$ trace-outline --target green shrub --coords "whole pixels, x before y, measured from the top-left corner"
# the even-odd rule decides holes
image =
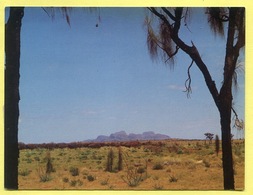
[[[210,151],[209,154],[209,155],[213,155],[214,153],[214,151]],[[217,154],[218,156],[218,153]]]
[[[153,180],[159,180],[159,176],[155,175],[153,178]]]
[[[145,173],[146,171],[147,170],[143,167],[138,167],[137,169],[137,173]]]
[[[77,181],[78,180],[71,180],[70,182],[70,186],[74,187],[75,185],[76,187]]]
[[[78,176],[79,174],[79,169],[76,167],[70,167],[69,172],[70,172],[72,176]]]
[[[52,176],[51,178],[50,173],[47,173],[46,170],[41,167],[40,166],[37,170],[37,173],[39,177],[41,183],[42,182],[46,182],[52,180]]]
[[[103,185],[108,185],[109,178],[106,179],[101,181],[100,184]]]
[[[153,186],[155,190],[162,190],[163,188],[163,186],[159,184],[156,184]]]
[[[40,161],[40,158],[36,156],[37,157],[34,157],[35,162],[36,161]]]
[[[70,180],[66,177],[64,177],[63,180],[63,182],[68,183],[69,181]]]
[[[47,174],[40,175],[40,182],[47,182],[53,179],[52,178],[49,174],[45,173]]]
[[[169,175],[170,179],[168,180],[171,182],[177,182],[178,181],[178,177],[177,179],[174,175],[170,176],[172,175]]]
[[[29,158],[28,157],[25,161],[30,164],[30,162],[31,164],[33,160]]]
[[[27,169],[23,170],[22,169],[19,173],[19,175],[24,176],[28,176],[29,175],[31,171],[30,171]]]
[[[82,186],[83,184],[83,180],[82,182],[79,178],[77,181],[78,186]]]
[[[95,176],[89,175],[87,177],[88,182],[89,180],[90,182],[95,180],[96,179]]]
[[[128,186],[133,187],[135,187],[139,185],[144,179],[143,175],[142,173],[138,173],[138,167],[131,167],[127,165],[129,164],[126,164],[127,172],[126,171],[127,175],[126,176],[122,175],[121,177],[124,182],[128,184]]]
[[[163,165],[161,163],[157,163],[153,166],[153,170],[162,170],[163,169]]]
[[[183,151],[182,150],[178,150],[177,153],[178,154],[183,154]]]

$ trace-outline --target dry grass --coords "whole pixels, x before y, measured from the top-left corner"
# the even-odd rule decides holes
[[[124,155],[123,171],[117,171],[118,161],[117,155],[115,155],[112,172],[105,172],[108,151],[111,147],[94,148],[58,149],[54,149],[50,151],[51,162],[55,171],[49,174],[50,180],[42,182],[38,173],[38,169],[46,168],[48,150],[39,148],[32,150],[25,149],[20,151],[19,168],[19,189],[101,189],[105,190],[114,189],[127,189],[134,190],[138,189],[153,190],[170,190],[174,189],[181,190],[223,190],[223,184],[221,152],[217,156],[215,152],[215,146],[203,143],[205,141],[190,141],[169,140],[163,141],[163,145],[159,148],[150,142],[152,144],[133,148],[121,147]],[[244,143],[241,141],[234,141],[233,146],[234,155],[235,181],[235,186],[238,191],[244,188]],[[141,167],[142,178],[137,186],[131,187],[122,178],[127,176],[127,167],[137,168]],[[71,174],[70,169],[78,168],[79,174]],[[158,164],[162,165],[161,169],[154,169]],[[118,148],[113,147],[114,153],[117,154]]]

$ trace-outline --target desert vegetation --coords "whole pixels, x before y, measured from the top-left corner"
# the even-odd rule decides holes
[[[222,160],[222,155],[217,148],[221,147],[221,141],[213,143],[208,143],[204,140],[177,140],[172,139],[161,141],[138,141],[122,142],[100,143],[80,143],[62,144],[62,145],[50,143],[51,144],[30,145],[20,144],[19,173],[18,179],[19,183],[19,189],[91,189],[114,190],[112,189],[137,190],[141,189],[148,190],[170,190],[174,189],[193,190],[223,189]],[[244,140],[233,140],[233,153],[235,176],[235,185],[237,190],[244,189]]]

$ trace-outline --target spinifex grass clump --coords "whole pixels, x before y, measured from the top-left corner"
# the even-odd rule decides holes
[[[81,186],[83,185],[83,180],[82,182],[79,178],[78,180],[71,180],[69,183],[71,187],[75,187],[76,185]]]
[[[155,164],[154,163],[153,170],[162,170],[163,168],[163,167],[162,163],[158,162]]]
[[[147,178],[147,160],[146,162],[146,166],[144,167],[143,168],[143,163],[139,162],[140,163],[135,163],[131,161],[130,162],[127,160],[130,156],[127,154],[125,154],[124,157],[124,162],[126,169],[126,175],[122,175],[121,177],[124,182],[128,184],[128,186],[133,187],[135,187],[139,185],[143,180]],[[142,174],[146,173],[145,175]]]
[[[45,159],[46,163],[46,164],[45,168],[44,168],[40,166],[40,167],[36,169],[38,175],[40,179],[40,182],[46,182],[51,180],[52,178],[50,174],[53,172],[55,172],[55,169],[53,168],[52,159],[49,151],[46,155]]]
[[[19,171],[19,175],[24,176],[28,176],[29,175],[31,171],[27,169]]]
[[[95,180],[96,178],[96,177],[92,175],[88,175],[87,178],[87,180],[91,182]]]
[[[126,176],[123,176],[121,177],[123,181],[129,185],[131,187],[135,187],[139,185],[142,180],[143,182],[143,173],[138,172],[138,168],[136,167],[127,167],[127,172]]]
[[[79,174],[79,169],[76,167],[70,167],[69,172],[70,172],[72,176],[78,176]]]
[[[170,178],[169,179],[170,182],[177,182],[178,180],[177,176],[176,178],[175,175],[169,175]]]
[[[50,174],[51,173],[47,173],[46,170],[41,167],[40,167],[36,170],[40,180],[40,182],[46,182],[51,180],[52,178]]]

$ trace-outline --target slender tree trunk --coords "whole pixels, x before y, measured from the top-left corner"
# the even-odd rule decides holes
[[[4,127],[5,139],[4,148],[5,146],[4,163],[5,172],[4,175],[4,182],[5,188],[10,189],[18,189],[18,160],[19,156],[18,139],[18,131],[19,109],[19,99],[20,101],[19,92],[19,84],[20,52],[20,40],[21,24],[24,13],[24,8],[15,8],[10,8],[10,13],[9,18],[6,25],[5,40],[5,52],[6,56],[5,61],[5,108],[5,112],[4,121],[5,125]]]
[[[222,91],[220,95],[220,108],[219,106],[220,116],[221,129],[222,139],[222,157],[223,167],[224,185],[224,189],[227,190],[234,190],[234,180],[233,159],[232,155],[231,134],[231,117],[232,97],[231,86],[224,90]]]
[[[225,109],[223,113],[221,113],[221,119],[222,137],[222,158],[223,166],[224,184],[224,189],[227,190],[233,190],[234,188],[234,177],[233,162],[232,153],[231,138],[230,134],[231,136],[230,120],[227,115],[229,114],[225,114],[224,115]]]

